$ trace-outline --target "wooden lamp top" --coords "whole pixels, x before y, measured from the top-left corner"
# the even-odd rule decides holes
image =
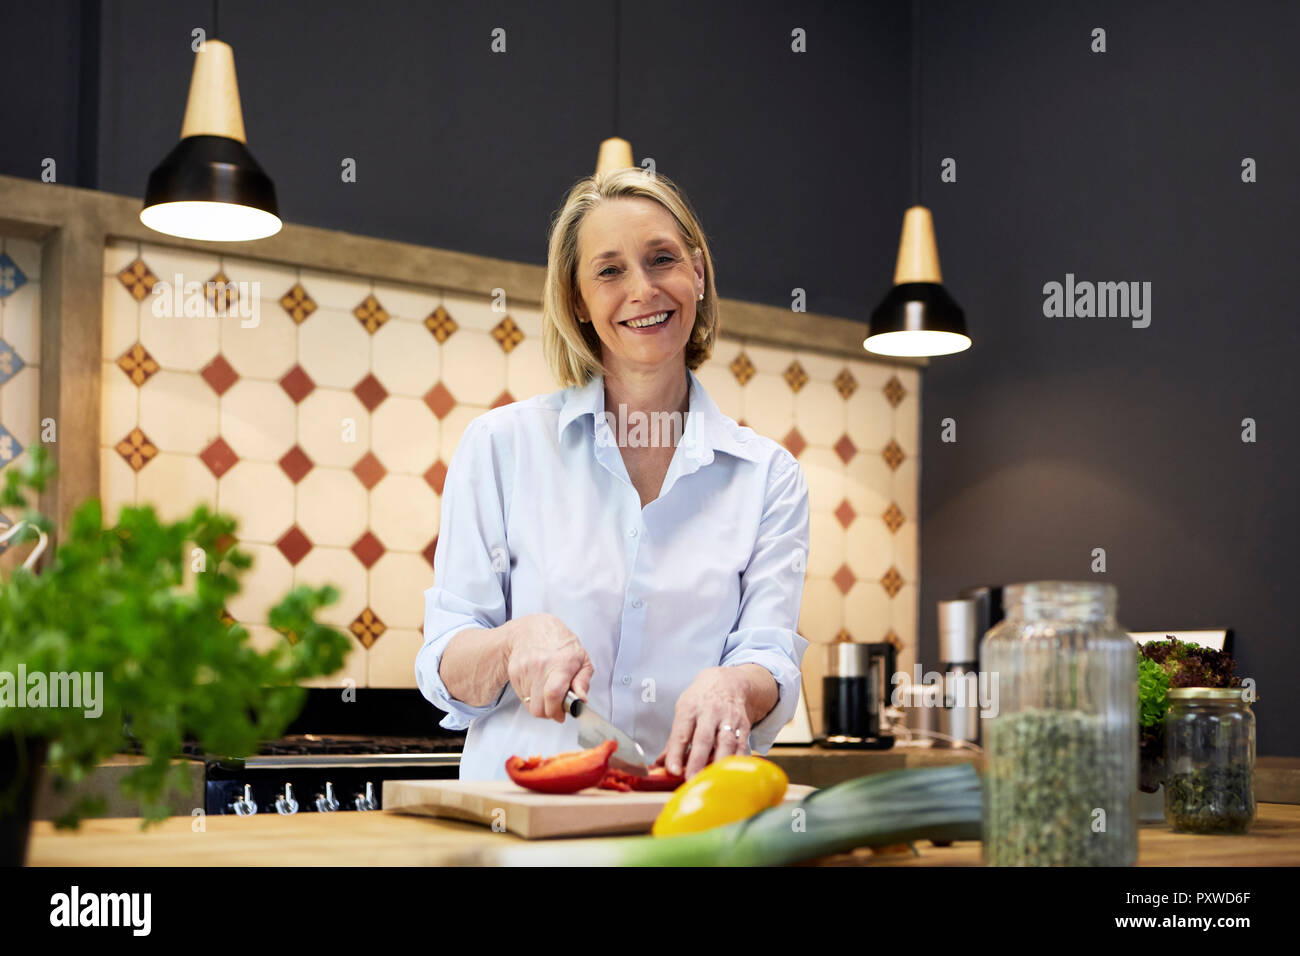
[[[612,137],[603,141],[600,145],[596,170],[597,175],[621,168],[628,168],[634,166],[631,146],[629,141],[618,137]]]
[[[894,281],[895,284],[919,282],[942,283],[937,247],[931,214],[927,207],[916,205],[906,210],[902,231]]]
[[[195,135],[212,135],[225,137],[246,143],[242,112],[236,78],[232,48],[222,40],[207,39],[196,54],[187,104],[181,134],[182,139]]]

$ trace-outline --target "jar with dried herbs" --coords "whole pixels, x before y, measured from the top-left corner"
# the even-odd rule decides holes
[[[1105,583],[1046,581],[1007,586],[1005,590],[1005,619],[986,635],[981,665],[996,682],[996,714],[985,719],[986,756],[983,858],[987,865],[1036,866],[1133,866],[1137,857],[1137,669],[1132,640],[1115,620],[1116,590]]]

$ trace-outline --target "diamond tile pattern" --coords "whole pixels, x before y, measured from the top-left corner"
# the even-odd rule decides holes
[[[138,427],[133,429],[115,445],[117,451],[134,471],[138,472],[151,460],[158,454],[158,449]]]
[[[424,478],[439,496],[442,495],[448,468],[441,460],[437,460],[424,474]]]
[[[888,594],[890,598],[894,598],[903,586],[904,582],[902,576],[895,566],[891,566],[881,580],[882,585]]]
[[[808,382],[808,376],[802,365],[796,360],[789,365],[784,371],[783,376],[793,392],[798,393],[803,386]]]
[[[891,406],[896,408],[901,402],[906,395],[906,390],[897,377],[893,376],[888,380],[883,388],[884,395]]]
[[[295,523],[276,543],[276,546],[281,552],[291,565],[297,565],[312,548],[313,544]]]
[[[742,351],[734,358],[729,367],[737,382],[742,386],[747,384],[756,372],[756,368],[746,354]]]
[[[15,459],[22,452],[23,447],[19,442],[4,426],[0,424],[0,467],[4,466]]]
[[[151,292],[158,279],[141,258],[137,258],[118,273],[118,278],[137,302],[143,301]]]
[[[159,370],[159,365],[143,346],[138,342],[130,348],[117,360],[117,364],[135,385],[140,386]]]
[[[218,437],[206,447],[199,457],[217,478],[221,477],[239,461],[238,457],[234,451],[222,438]]]
[[[26,365],[21,358],[9,343],[0,338],[0,384],[7,382]]]
[[[844,400],[849,399],[856,390],[858,386],[856,380],[848,368],[843,368],[832,382],[836,389]]]
[[[423,398],[438,419],[444,419],[455,407],[457,403],[450,391],[439,381]]]
[[[446,309],[441,305],[424,320],[424,325],[433,335],[439,344],[444,344],[459,327]]]
[[[304,321],[317,309],[317,305],[304,288],[301,283],[296,283],[282,297],[279,302],[295,323],[300,324]]]
[[[353,392],[367,409],[373,412],[383,401],[388,396],[388,392],[373,374],[368,374],[353,388]]]
[[[385,552],[383,545],[373,533],[368,531],[353,544],[351,550],[361,563],[368,569],[374,565]]]
[[[370,294],[354,309],[353,313],[369,333],[373,334],[389,319],[389,315],[380,304],[374,295]]]
[[[847,564],[842,564],[831,579],[842,594],[847,594],[857,579]]]
[[[281,457],[278,463],[281,468],[294,484],[299,483],[312,469],[313,463],[300,446],[295,444],[285,455]]]
[[[372,490],[386,475],[386,470],[373,453],[367,452],[353,467],[354,474],[368,490]]]
[[[383,623],[368,606],[349,626],[349,630],[366,649],[371,648],[387,629]]]
[[[218,395],[223,395],[239,378],[238,374],[222,355],[219,354],[201,370],[201,376]]]
[[[510,353],[524,338],[524,334],[511,317],[507,315],[504,319],[493,328],[491,333],[506,354]]]
[[[883,513],[882,518],[889,529],[891,533],[896,533],[900,527],[904,524],[905,518],[901,510],[896,503],[891,503],[888,509]]]
[[[458,437],[486,405],[495,408],[553,390],[534,314],[495,315],[489,299],[430,289],[416,293],[353,276],[326,276],[277,265],[188,251],[172,260],[162,249],[110,243],[107,276],[142,304],[158,280],[146,260],[192,281],[208,278],[207,297],[216,312],[237,307],[239,294],[228,278],[258,280],[268,293],[284,292],[263,331],[221,351],[219,336],[189,364],[176,362],[150,340],[135,341],[134,308],[119,292],[104,317],[117,365],[136,389],[112,374],[104,376],[106,486],[116,498],[170,500],[207,481],[213,496],[238,485],[258,513],[261,572],[249,586],[267,591],[338,570],[343,598],[329,620],[358,638],[342,675],[414,687],[414,677],[394,664],[416,633],[418,612],[405,606],[433,582],[441,500]],[[915,585],[914,517],[916,469],[900,469],[917,442],[915,417],[905,399],[921,387],[916,369],[728,338],[696,373],[724,414],[796,455],[808,481],[818,559],[808,572],[800,626],[816,641],[877,640],[881,633],[914,651],[916,624],[907,596]],[[141,401],[172,390],[205,398],[221,411],[195,428],[188,449],[141,417]],[[7,324],[0,340],[0,384],[23,368],[24,340],[11,338]],[[0,424],[0,468],[23,448]],[[249,602],[231,604],[244,625],[266,628]],[[0,252],[0,298],[8,277],[21,286],[18,272],[8,275]],[[259,491],[267,480],[280,490],[268,498]],[[280,408],[275,416],[261,415],[267,401]],[[163,385],[137,391],[161,373]],[[390,628],[395,635],[369,654]]]
[[[6,253],[0,253],[0,300],[6,299],[27,282],[27,278],[24,272],[12,258]]]
[[[315,385],[308,374],[296,363],[293,368],[280,379],[280,385],[289,396],[295,404],[299,403],[315,389]]]
[[[218,314],[228,314],[238,300],[238,285],[231,281],[224,271],[218,270],[205,284],[206,297],[209,305]]]

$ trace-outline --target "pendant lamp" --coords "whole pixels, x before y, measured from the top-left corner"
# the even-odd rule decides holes
[[[180,142],[149,175],[140,222],[158,232],[184,238],[215,241],[244,241],[269,237],[282,229],[274,185],[247,149],[231,46],[217,39],[206,39],[196,55]]]
[[[620,137],[615,136],[606,139],[600,144],[596,169],[597,177],[614,169],[634,167],[635,163],[630,142]],[[614,88],[613,129],[619,129],[619,108],[621,71],[620,60],[621,34],[620,30],[621,8],[619,0],[614,0]]]
[[[931,356],[955,353],[969,348],[973,343],[966,330],[964,312],[943,287],[932,216],[928,208],[921,204],[920,39],[920,1],[913,0],[913,86],[915,153],[914,193],[919,201],[905,211],[893,287],[872,315],[863,348],[873,353],[895,356]]]

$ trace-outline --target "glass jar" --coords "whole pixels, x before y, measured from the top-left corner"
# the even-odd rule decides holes
[[[987,633],[981,661],[995,705],[984,727],[986,747],[983,859],[987,865],[1062,866],[1132,866],[1137,860],[1138,715],[1137,665],[1133,640],[1115,621],[1116,589],[1108,584],[1049,581],[1011,585],[1004,591],[1005,619]]]
[[[1166,753],[1165,818],[1176,832],[1213,833],[1246,833],[1256,814],[1253,785],[1256,744],[1255,718],[1241,688],[1194,688],[1175,688],[1168,691],[1169,707],[1165,723]]]

